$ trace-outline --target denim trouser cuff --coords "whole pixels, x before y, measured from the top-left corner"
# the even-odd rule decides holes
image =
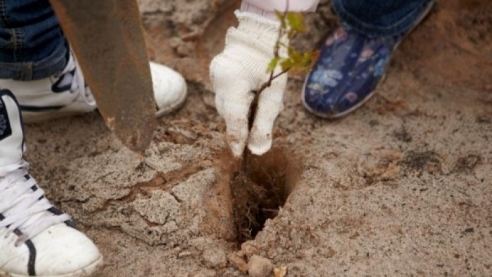
[[[25,81],[43,79],[61,72],[65,67],[68,61],[67,59],[69,56],[67,55],[68,47],[65,41],[62,41],[49,56],[40,61],[34,62],[28,62],[10,63],[0,62],[0,79],[11,79]]]
[[[426,4],[420,6],[420,7],[412,10],[403,16],[395,17],[394,21],[378,25],[371,22],[365,22],[356,16],[348,9],[344,5],[344,0],[332,0],[333,7],[338,16],[341,18],[342,22],[347,24],[358,32],[370,37],[392,35],[400,35],[412,29],[419,18],[432,0],[426,1],[421,1]]]

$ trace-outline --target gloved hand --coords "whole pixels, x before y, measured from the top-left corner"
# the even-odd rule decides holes
[[[227,33],[225,50],[215,57],[210,66],[211,80],[216,94],[215,101],[218,113],[225,119],[227,127],[227,139],[234,155],[238,157],[242,155],[246,142],[251,152],[257,155],[263,154],[271,148],[272,142],[272,131],[275,119],[283,108],[282,101],[287,79],[287,73],[273,81],[271,86],[266,89],[261,93],[258,103],[258,107],[250,135],[248,128],[248,115],[251,103],[254,97],[252,90],[257,90],[268,80],[270,75],[266,72],[268,65],[274,56],[274,50],[278,37],[280,22],[247,12],[236,11],[236,16],[240,22],[237,28],[230,28]],[[284,38],[282,43],[289,43]]]

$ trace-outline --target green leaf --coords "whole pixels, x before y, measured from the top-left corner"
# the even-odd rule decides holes
[[[268,65],[266,72],[269,73],[273,72],[277,66],[281,58],[279,57],[274,57],[270,62]]]
[[[289,58],[290,58],[297,64],[302,63],[303,57],[300,53],[291,47],[289,47],[288,52]]]
[[[280,64],[280,65],[282,69],[282,71],[290,70],[291,68],[295,67],[295,61],[290,58],[286,59],[284,59]]]
[[[286,19],[290,28],[296,32],[300,32],[301,33],[305,31],[304,18],[302,14],[297,12],[287,12],[286,17]]]

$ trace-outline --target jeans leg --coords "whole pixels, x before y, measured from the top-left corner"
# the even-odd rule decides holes
[[[32,80],[41,79],[53,75],[62,71],[68,60],[68,45],[59,26],[57,19],[48,0],[0,0],[0,78],[4,79],[27,80]]]
[[[428,4],[434,0],[333,0],[333,5],[335,10],[342,20],[356,30],[369,36],[394,35],[402,34],[412,28],[416,20],[421,16],[422,12],[426,9]]]

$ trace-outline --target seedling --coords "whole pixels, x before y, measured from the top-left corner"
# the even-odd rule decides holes
[[[278,205],[282,206],[285,201],[285,174],[278,174],[279,172],[274,171],[270,174],[266,172],[260,176],[256,172],[260,167],[263,171],[265,165],[255,163],[253,159],[249,160],[249,152],[246,147],[242,157],[240,170],[234,173],[231,185],[232,193],[235,205],[233,210],[234,214],[236,229],[239,243],[252,238],[262,227],[267,218],[273,218],[278,212]],[[255,96],[251,104],[248,118],[249,130],[251,130],[257,109],[258,100],[262,92],[267,88],[271,86],[273,81],[289,71],[303,72],[311,69],[318,56],[318,51],[302,53],[285,43],[283,38],[293,39],[298,34],[305,32],[304,19],[303,15],[299,13],[289,12],[275,12],[281,24],[274,50],[274,56],[267,66],[266,71],[269,75],[269,79],[257,89],[252,91]],[[281,164],[285,162],[285,158],[283,156],[280,161]]]
[[[303,53],[298,51],[288,44],[284,43],[284,38],[291,40],[297,35],[305,32],[306,31],[303,14],[296,12],[283,12],[276,11],[275,13],[281,24],[279,30],[278,37],[274,49],[274,56],[268,65],[266,72],[270,74],[268,80],[257,89],[252,91],[255,96],[250,107],[249,117],[248,118],[249,130],[251,130],[256,113],[259,98],[262,92],[267,88],[271,86],[273,81],[284,74],[286,74],[290,71],[301,72],[307,72],[312,68],[319,55],[319,51],[311,51]],[[247,162],[248,152],[245,148],[243,152],[243,169],[245,169]],[[281,53],[286,53],[286,56],[281,55]]]

